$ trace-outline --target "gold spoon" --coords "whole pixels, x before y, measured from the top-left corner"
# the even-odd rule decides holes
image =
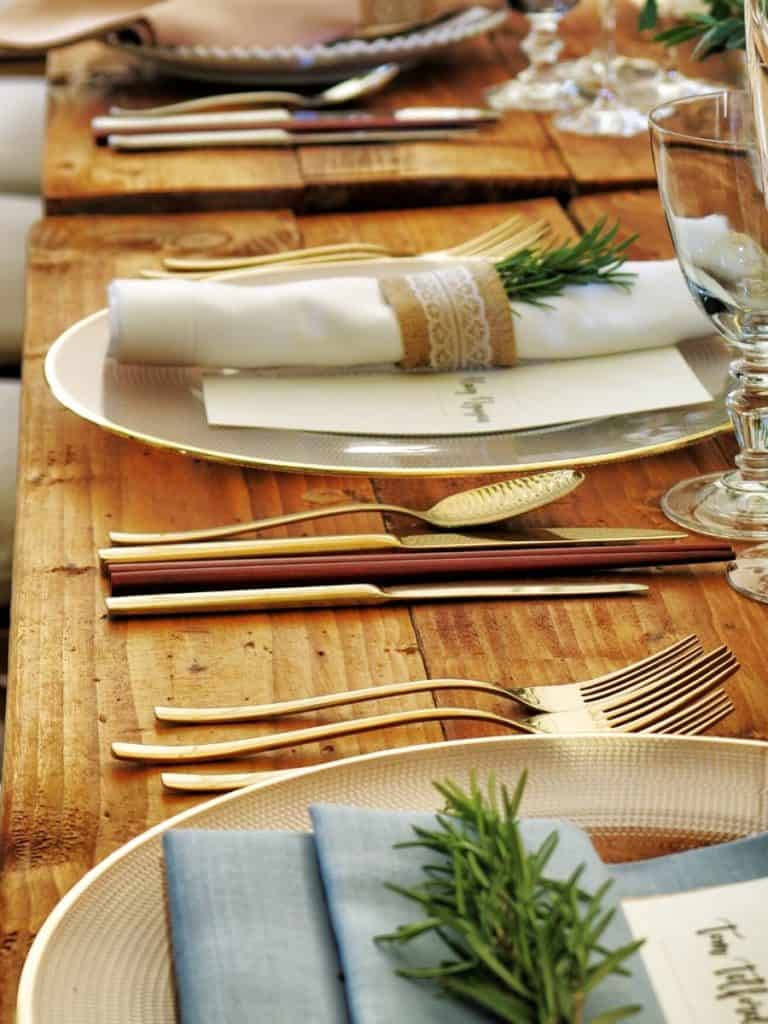
[[[385,511],[407,515],[443,529],[484,525],[498,522],[543,506],[568,494],[584,481],[583,473],[566,469],[498,482],[449,495],[426,510],[416,510],[395,505],[373,502],[361,502],[329,506],[257,520],[183,532],[147,533],[110,532],[109,537],[113,544],[144,544],[179,543],[235,536],[245,533],[326,516],[368,511]]]
[[[336,83],[316,94],[308,95],[293,92],[279,91],[234,92],[212,95],[165,105],[145,108],[127,108],[116,106],[110,107],[109,116],[125,117],[150,116],[166,116],[182,113],[257,105],[277,104],[301,108],[321,108],[344,104],[381,90],[393,80],[401,71],[400,65],[393,63],[386,63]]]

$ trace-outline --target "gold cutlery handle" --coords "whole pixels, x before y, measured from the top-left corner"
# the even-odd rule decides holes
[[[339,243],[296,250],[288,250],[256,256],[242,256],[211,258],[190,258],[168,257],[162,261],[166,269],[177,271],[213,271],[239,268],[277,265],[285,263],[304,262],[316,256],[331,260],[339,255],[353,252],[370,257],[390,257],[396,254],[389,249],[376,243]]]
[[[265,783],[293,777],[303,769],[293,768],[294,769],[241,773],[210,773],[206,774],[161,772],[161,781],[164,787],[175,792],[226,792],[260,782]]]
[[[184,707],[156,706],[154,710],[157,720],[176,724],[221,723],[244,721],[256,721],[362,702],[369,700],[401,696],[438,689],[479,691],[508,699],[515,699],[512,692],[486,682],[464,679],[436,678],[389,684],[333,693],[320,696],[258,705],[198,708]]]
[[[230,540],[176,544],[127,545],[100,549],[98,553],[102,566],[115,565],[133,562],[169,562],[201,559],[244,558],[279,555],[312,555],[321,553],[400,550],[404,545],[397,536],[388,534],[352,534],[241,540],[237,541]]]
[[[288,731],[280,734],[246,739],[187,745],[171,745],[112,742],[112,753],[118,759],[149,763],[192,763],[218,760],[267,752],[312,742],[328,740],[379,729],[429,721],[442,721],[460,719],[480,720],[509,728],[516,727],[527,732],[538,731],[522,721],[517,721],[478,709],[440,708],[428,708],[369,717],[357,720]]]
[[[215,527],[179,532],[147,533],[110,532],[109,536],[111,543],[121,545],[140,545],[180,543],[191,541],[198,541],[235,536],[248,532],[266,529],[323,517],[360,512],[379,511],[396,512],[429,522],[429,517],[417,511],[398,506],[373,502],[358,502],[323,507],[261,519]]]
[[[297,608],[387,604],[396,599],[372,584],[347,584],[349,585],[304,586],[208,592],[198,592],[107,597],[105,603],[109,616],[143,616],[168,614],[210,613],[241,611],[280,610]]]

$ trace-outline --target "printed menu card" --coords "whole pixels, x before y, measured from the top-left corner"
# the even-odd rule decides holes
[[[646,938],[641,952],[666,1019],[672,1024],[768,1024],[768,877],[755,880],[663,896],[625,900],[622,905],[633,935]]]
[[[507,370],[428,374],[396,372],[328,374],[240,374],[204,376],[203,389],[208,424],[218,426],[289,429],[384,436],[477,434],[527,429],[594,418],[709,402],[712,398],[676,347],[638,351],[624,354],[523,365]]]

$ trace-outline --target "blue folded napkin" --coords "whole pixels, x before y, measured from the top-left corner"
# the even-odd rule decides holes
[[[336,950],[327,914],[311,836],[299,833],[231,831],[170,830],[163,837],[175,971],[182,1024],[313,1024],[344,1024],[348,1019]]]
[[[382,886],[383,879],[407,886],[419,883],[424,849],[392,850],[393,843],[412,838],[412,824],[434,827],[434,815],[417,812],[385,812],[323,805],[312,809],[315,837],[298,833],[173,830],[163,838],[181,1024],[250,1024],[257,1019],[276,1024],[390,1024],[394,1021],[449,1024],[487,1023],[491,1018],[468,1005],[437,996],[431,984],[400,978],[394,972],[401,963],[433,963],[444,954],[444,946],[430,934],[404,947],[374,945],[373,937],[419,917],[419,907]],[[561,836],[548,873],[566,878],[579,863],[586,863],[583,886],[594,890],[607,878],[615,879],[615,897],[644,896],[754,879],[768,875],[768,834],[626,865],[603,865],[586,834],[569,822],[531,819],[521,825],[526,846],[537,846],[555,828]],[[641,1002],[645,1011],[633,1020],[656,1024],[663,1020],[640,959],[634,957],[632,981],[615,976],[607,980],[589,1003],[589,1016],[621,1003]],[[630,941],[623,916],[617,915],[605,940],[611,947]],[[340,976],[339,958],[343,966],[346,1000]]]
[[[396,976],[398,966],[433,966],[450,954],[438,937],[430,933],[400,948],[372,943],[372,936],[393,931],[400,925],[424,919],[420,906],[383,886],[385,880],[407,888],[423,882],[422,863],[431,859],[428,851],[418,848],[392,850],[393,844],[414,839],[412,825],[435,828],[435,819],[432,813],[401,812],[393,813],[341,806],[321,805],[310,808],[322,878],[344,972],[351,1019],[357,1024],[391,1024],[395,1021],[434,1022],[438,1024],[465,1024],[492,1019],[462,1001],[437,997],[435,985]],[[596,853],[587,833],[568,822],[533,818],[522,823],[522,835],[525,848],[536,848],[555,829],[560,839],[546,870],[549,877],[566,880],[580,863],[587,865],[580,881],[586,891],[594,891],[611,878],[608,870]],[[587,1004],[588,1018],[623,1005],[640,1002],[645,1010],[635,1019],[652,1024],[661,1024],[663,1018],[639,953],[626,963],[632,972],[631,978],[613,974],[593,992]],[[618,948],[634,940],[620,909],[604,934],[603,941],[608,948]]]

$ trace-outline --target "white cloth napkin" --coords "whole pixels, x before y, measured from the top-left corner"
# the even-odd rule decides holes
[[[274,285],[241,286],[229,282],[173,280],[115,280],[109,287],[111,355],[121,362],[249,369],[273,367],[352,367],[398,363],[404,352],[398,319],[382,298],[375,279],[352,276]],[[608,285],[570,286],[545,309],[518,302],[513,307],[518,359],[525,360],[559,360],[672,345],[684,339],[712,333],[711,325],[693,302],[676,261],[644,261],[624,265],[637,276],[630,292]]]

